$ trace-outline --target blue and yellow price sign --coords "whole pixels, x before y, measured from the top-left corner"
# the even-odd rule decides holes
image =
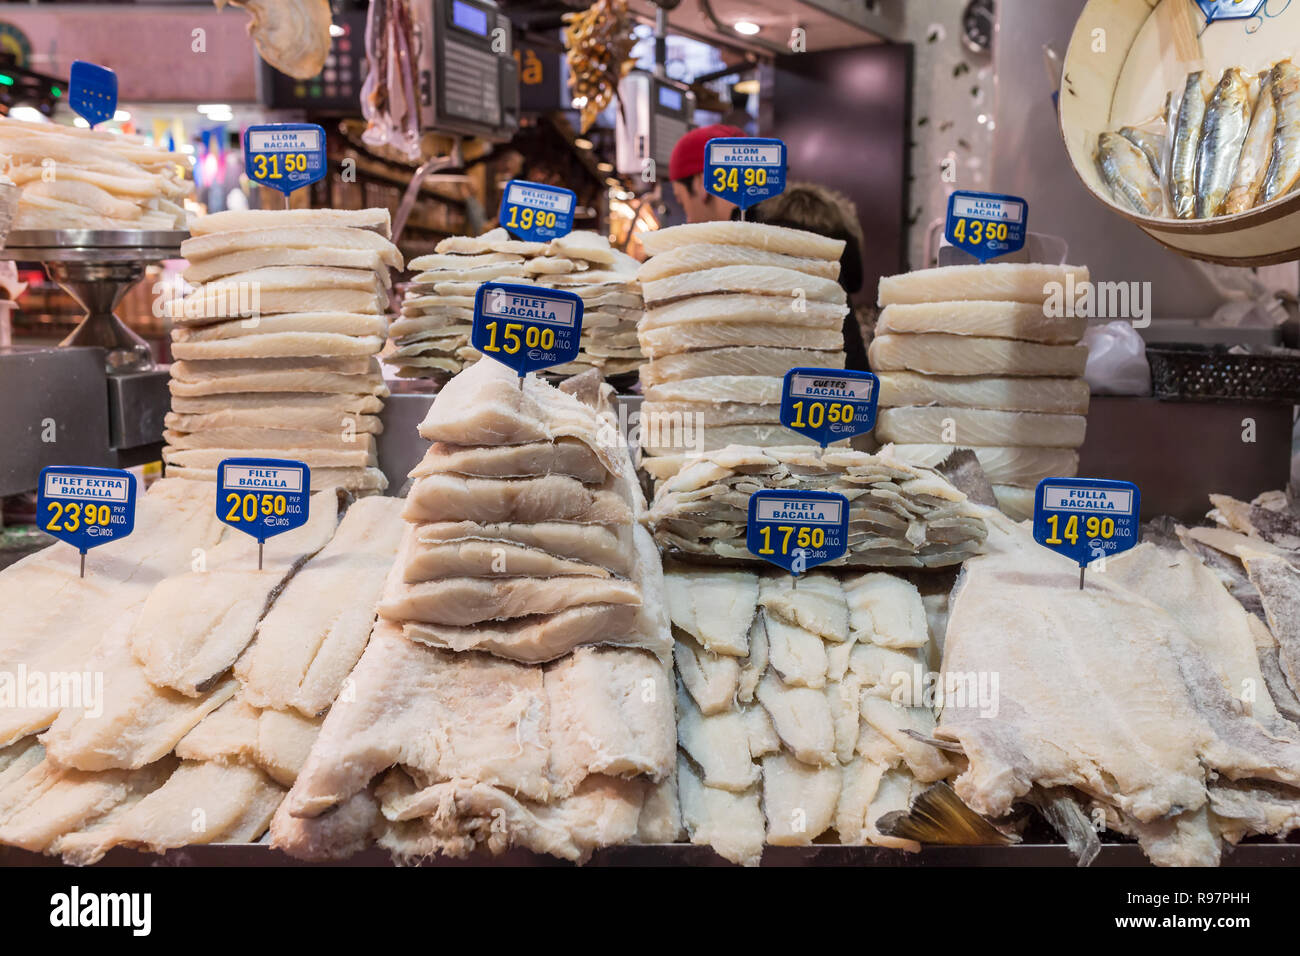
[[[471,337],[472,346],[486,356],[506,365],[522,377],[529,372],[574,361],[579,353],[584,301],[577,294],[541,287],[492,282],[485,282],[477,288]]]
[[[707,191],[744,210],[784,191],[786,184],[787,153],[785,144],[780,139],[748,137],[713,138],[706,143],[704,181]]]
[[[1083,569],[1094,560],[1114,556],[1137,545],[1139,537],[1140,491],[1135,484],[1125,481],[1084,478],[1046,478],[1039,482],[1036,490],[1033,526],[1033,536],[1038,543],[1071,559]]]
[[[1196,0],[1206,18],[1207,24],[1219,20],[1254,18],[1266,5],[1266,0]]]
[[[845,496],[837,493],[812,491],[802,492],[766,490],[751,494],[748,507],[747,548],[751,553],[797,576],[814,567],[836,559],[845,554],[848,546],[849,502]]]
[[[326,143],[323,127],[313,124],[273,124],[250,126],[244,133],[244,152],[245,170],[250,179],[264,186],[281,191],[286,197],[293,191],[322,179],[326,172]]]
[[[949,198],[945,232],[945,236],[950,243],[984,262],[996,257],[1013,253],[1023,248],[1027,234],[1028,203],[1021,198],[1002,194],[956,191]]]
[[[517,238],[525,241],[546,242],[567,235],[573,228],[576,193],[566,188],[513,179],[507,184],[499,212],[499,224]]]
[[[76,60],[71,65],[69,77],[69,106],[93,127],[99,123],[112,119],[116,112],[118,97],[118,81],[114,70],[86,61]]]
[[[309,518],[310,470],[305,463],[291,460],[248,458],[229,458],[221,461],[218,468],[217,483],[216,514],[221,521],[255,538],[260,546],[268,538],[304,525]]]
[[[861,371],[798,367],[787,372],[783,381],[780,421],[786,427],[815,441],[824,448],[828,445],[872,430],[876,419],[879,380],[875,374]]]
[[[88,549],[124,538],[133,531],[137,488],[135,476],[124,470],[91,467],[49,466],[40,472],[37,500],[37,523],[41,530],[77,548],[83,557]]]

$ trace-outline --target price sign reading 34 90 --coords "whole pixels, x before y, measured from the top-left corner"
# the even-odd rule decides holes
[[[818,565],[837,559],[846,552],[848,540],[849,504],[846,497],[838,493],[809,491],[805,492],[765,491],[752,493],[748,504],[747,548],[753,554],[790,572],[796,576]]]
[[[42,469],[39,479],[37,502],[38,526],[47,533],[77,548],[83,557],[82,568],[84,575],[84,555],[88,549],[126,537],[133,531],[136,500],[136,478],[127,471],[103,468],[51,466]]]
[[[293,191],[323,178],[326,170],[325,134],[322,127],[312,124],[274,124],[248,127],[244,136],[245,167],[249,177],[260,184],[280,191],[287,196]]]
[[[1027,202],[1019,197],[999,194],[958,191],[950,195],[944,236],[951,244],[964,250],[983,262],[996,257],[1013,253],[1024,247],[1026,235],[1028,208]]]
[[[788,370],[784,378],[780,418],[783,426],[806,436],[824,447],[828,445],[869,431],[874,427],[878,400],[878,378],[874,373],[850,370],[802,368]]]
[[[576,294],[547,288],[486,281],[476,291],[471,345],[487,356],[513,369],[521,378],[528,372],[574,361],[579,351],[584,301]]]
[[[706,145],[704,179],[707,191],[744,210],[784,191],[786,183],[787,150],[781,139],[749,137],[725,137],[710,139]]]
[[[546,242],[566,235],[572,230],[576,197],[574,192],[566,188],[513,179],[507,185],[499,212],[499,224],[517,238],[526,241]]]

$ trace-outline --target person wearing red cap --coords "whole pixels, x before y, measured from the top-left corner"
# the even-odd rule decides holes
[[[695,223],[730,219],[735,207],[709,192],[704,186],[705,148],[708,141],[715,138],[745,136],[744,131],[734,126],[717,124],[691,130],[676,143],[670,157],[669,176],[676,201],[685,213],[688,222]]]

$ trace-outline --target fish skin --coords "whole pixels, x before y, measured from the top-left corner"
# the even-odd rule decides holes
[[[1247,135],[1251,118],[1250,77],[1239,68],[1229,68],[1215,88],[1206,109],[1197,150],[1196,169],[1196,214],[1199,219],[1217,216],[1231,187]]]
[[[1203,83],[1204,72],[1196,71],[1188,75],[1182,100],[1176,119],[1170,167],[1170,190],[1174,215],[1181,219],[1193,218],[1196,211],[1196,174],[1197,156],[1202,126],[1206,114],[1207,104]]]
[[[1163,209],[1163,195],[1160,183],[1145,153],[1128,138],[1120,134],[1104,132],[1099,137],[1097,162],[1103,178],[1115,198],[1136,213],[1147,216],[1159,216]]]
[[[1235,215],[1256,207],[1262,198],[1266,176],[1271,163],[1277,115],[1272,86],[1273,70],[1263,71],[1260,77],[1260,89],[1250,126],[1233,183],[1220,211],[1222,215]]]
[[[1283,60],[1273,67],[1272,88],[1277,115],[1272,154],[1264,185],[1263,202],[1269,202],[1286,194],[1300,185],[1300,69],[1289,60]]]

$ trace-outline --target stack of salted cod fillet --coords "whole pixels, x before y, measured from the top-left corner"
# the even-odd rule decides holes
[[[641,419],[642,466],[658,480],[674,475],[693,454],[730,445],[795,446],[813,443],[780,425],[781,378],[793,366],[844,368],[842,323],[848,310],[845,293],[837,281],[844,242],[797,230],[749,222],[714,222],[678,226],[644,234],[643,243],[651,258],[638,270],[647,311],[637,330],[642,350],[650,360],[641,370],[640,380],[645,398]]]
[[[788,575],[671,567],[666,573],[678,681],[679,791],[683,823],[693,843],[709,845],[732,862],[758,864],[764,845],[806,845],[834,829],[841,844],[915,848],[915,844],[879,833],[875,824],[885,813],[907,809],[924,786],[949,775],[953,769],[943,752],[908,735],[909,730],[929,737],[935,724],[933,711],[918,693],[922,673],[932,672],[937,662],[920,593],[904,579],[878,572],[839,579],[823,572],[804,575],[793,589]]]
[[[190,263],[184,277],[197,287],[186,297],[167,303],[173,322],[172,406],[166,420],[164,459],[172,475],[215,481],[218,462],[227,457],[290,458],[309,464],[315,489],[336,485],[360,493],[383,490],[387,481],[377,466],[376,437],[382,428],[378,414],[388,393],[376,357],[384,345],[390,268],[401,269],[401,255],[389,239],[389,213],[384,209],[223,212],[198,220],[181,251]]]
[[[990,517],[989,553],[968,561],[954,591],[944,647],[944,677],[996,672],[999,680],[998,710],[992,718],[967,708],[944,708],[935,736],[960,744],[967,762],[954,787],[972,809],[994,818],[1006,814],[1034,788],[1070,788],[1088,812],[1101,808],[1110,828],[1136,838],[1152,861],[1161,865],[1216,865],[1220,859],[1222,839],[1233,843],[1250,834],[1284,834],[1300,825],[1300,729],[1281,714],[1259,665],[1260,622],[1241,607],[1194,554],[1144,543],[1107,563],[1080,591],[1076,566],[1035,544],[1026,529]]]
[[[92,863],[113,846],[126,845],[161,851],[194,843],[253,841],[263,833],[315,737],[318,711],[331,704],[366,638],[401,525],[395,500],[371,499],[353,505],[334,540],[337,496],[333,488],[312,496],[309,523],[267,542],[264,571],[256,571],[256,542],[215,520],[211,484],[167,478],[142,497],[134,535],[90,553],[86,583],[105,592],[92,606],[75,576],[75,554],[60,544],[0,574],[0,591],[12,584],[27,591],[68,578],[41,606],[42,619],[20,622],[48,634],[70,632],[57,659],[28,643],[8,656],[30,669],[56,668],[104,676],[95,699],[51,701],[44,713],[28,712],[25,727],[9,727],[0,753],[0,842],[64,856],[69,862]],[[273,659],[274,671],[248,683],[247,660],[256,661],[260,650]]]
[[[6,159],[2,170],[22,189],[13,229],[183,230],[187,225],[183,202],[194,190],[183,174],[188,161],[183,156],[148,145],[142,138],[130,135],[0,118],[0,156]]]
[[[1087,322],[1084,318],[1051,316],[1046,306],[1049,288],[1081,288],[1088,282],[1088,270],[1083,267],[998,263],[929,269],[881,280],[879,302],[884,306],[869,353],[870,364],[881,380],[880,410],[874,434],[881,442],[894,442],[908,459],[936,466],[956,447],[972,448],[993,485],[1000,508],[1017,519],[1031,516],[1036,482],[1047,476],[1074,476],[1078,467],[1077,448],[1083,443],[1090,392],[1083,375],[1088,351],[1078,344]]]
[[[610,395],[595,372],[567,381],[563,392],[530,375],[523,383],[497,362],[483,361],[460,373],[441,390],[419,431],[433,443],[415,478],[404,512],[408,524],[369,644],[350,678],[350,702],[332,708],[304,767],[272,826],[273,843],[294,855],[311,858],[343,857],[375,841],[402,861],[442,853],[461,856],[484,844],[496,853],[512,845],[579,861],[599,847],[632,841],[669,842],[680,830],[674,783],[673,689],[667,664],[671,642],[658,554],[647,532],[636,522],[641,503],[626,452],[601,442],[601,412]]]
[[[831,565],[927,568],[955,565],[979,552],[987,532],[979,509],[937,472],[903,460],[889,445],[876,454],[839,450],[769,449],[733,445],[693,460],[660,486],[648,516],[660,547],[682,555],[713,556],[734,560],[759,561],[745,547],[749,497],[758,490],[773,489],[832,491],[845,495],[850,502],[849,551]]]
[[[412,260],[409,268],[420,271],[406,291],[400,316],[389,331],[395,347],[384,359],[398,366],[398,376],[434,379],[441,383],[480,357],[470,344],[475,291],[482,282],[493,281],[558,288],[580,295],[585,303],[580,353],[573,363],[549,370],[560,375],[577,374],[595,368],[610,377],[639,369],[642,359],[635,328],[644,307],[635,277],[636,261],[611,247],[606,237],[593,232],[577,231],[547,243],[516,241],[501,227],[477,237],[452,237],[439,242],[435,253]]]

